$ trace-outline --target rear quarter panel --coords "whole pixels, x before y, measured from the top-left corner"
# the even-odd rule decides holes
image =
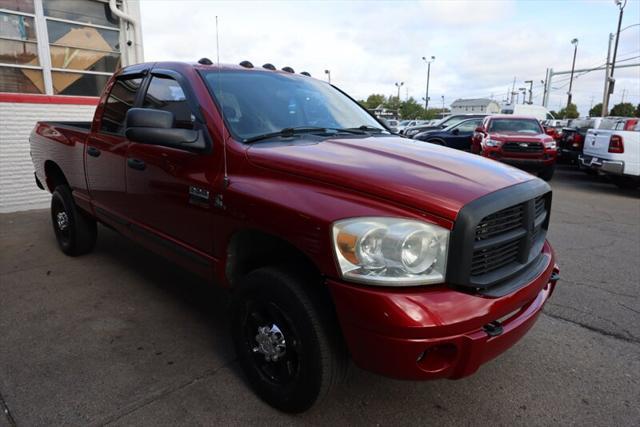
[[[31,134],[29,139],[32,159],[36,173],[39,179],[50,192],[54,190],[51,178],[46,176],[45,169],[47,162],[53,162],[61,169],[75,196],[79,196],[88,199],[88,195],[84,169],[84,150],[86,138],[89,130],[45,122],[38,122]]]

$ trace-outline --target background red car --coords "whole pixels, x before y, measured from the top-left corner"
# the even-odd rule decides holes
[[[524,169],[536,174],[541,178],[548,181],[553,177],[557,156],[557,146],[554,138],[546,134],[543,128],[537,119],[530,117],[507,115],[493,115],[485,118],[474,134],[472,140],[472,152]]]

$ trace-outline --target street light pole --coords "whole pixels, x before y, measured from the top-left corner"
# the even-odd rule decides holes
[[[567,109],[571,103],[572,99],[572,86],[574,75],[576,56],[577,52],[578,40],[579,39],[575,38],[571,40],[571,44],[574,44],[574,51],[572,64],[572,68],[570,77],[568,94],[567,105]]]
[[[398,92],[397,99],[399,103],[400,101],[400,89],[404,84],[404,82],[399,82],[401,83],[396,82],[395,85],[397,88],[397,94]]]
[[[523,83],[528,84],[529,84],[529,99],[528,104],[532,105],[532,92],[533,80],[528,80]]]
[[[443,95],[441,96],[442,100],[442,115],[444,118],[445,110],[445,96]]]
[[[426,92],[425,97],[425,112],[428,108],[429,98],[429,92],[430,72],[430,68],[431,62],[435,61],[435,56],[431,56],[431,60],[427,60],[426,57],[422,57],[422,60],[427,63],[428,70],[427,71],[427,72]]]
[[[325,73],[328,77],[328,83],[331,84],[331,74],[330,70],[327,69],[324,71]]]

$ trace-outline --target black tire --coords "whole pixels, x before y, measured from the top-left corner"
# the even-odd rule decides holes
[[[539,177],[545,181],[550,181],[552,178],[554,174],[555,170],[555,165],[551,165],[553,166],[548,166],[539,171],[538,176]]]
[[[78,256],[90,252],[95,246],[97,234],[97,228],[96,221],[80,210],[76,206],[68,186],[64,185],[60,185],[55,188],[52,196],[51,207],[51,213],[52,223],[57,241],[60,248],[64,253],[70,256]]]
[[[329,297],[318,288],[318,279],[286,270],[267,267],[255,270],[243,278],[235,293],[232,309],[232,335],[239,362],[251,385],[258,396],[272,406],[284,412],[297,413],[307,410],[315,403],[322,400],[345,376],[348,361],[344,343]],[[275,340],[283,339],[284,347],[271,344],[260,346],[258,337],[264,340],[266,336]],[[275,361],[266,357],[277,356]],[[260,331],[262,327],[270,329]]]

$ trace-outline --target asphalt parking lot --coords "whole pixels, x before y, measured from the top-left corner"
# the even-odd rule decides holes
[[[278,413],[256,398],[247,386],[234,358],[226,321],[227,296],[105,228],[100,228],[97,248],[92,254],[78,258],[67,258],[57,249],[47,210],[0,215],[0,425],[103,425],[294,424],[298,423],[327,424],[547,425],[560,424],[591,425],[640,425],[640,198],[637,190],[622,190],[602,180],[565,168],[558,171],[552,182],[554,197],[549,239],[555,247],[561,269],[561,282],[535,327],[513,349],[486,365],[476,375],[459,381],[409,382],[390,380],[353,368],[345,385],[321,406],[297,417]]]

